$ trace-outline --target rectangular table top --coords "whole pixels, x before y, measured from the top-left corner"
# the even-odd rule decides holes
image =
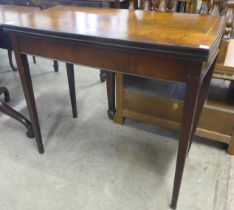
[[[3,28],[7,31],[46,36],[76,41],[79,42],[106,46],[118,49],[134,49],[140,51],[152,52],[176,55],[181,58],[185,57],[194,58],[202,60],[207,60],[212,51],[216,47],[216,51],[224,30],[224,18],[209,16],[175,13],[165,13],[140,11],[117,9],[91,8],[64,6],[57,6],[52,8],[32,14],[21,19],[19,18],[10,22],[5,21]]]

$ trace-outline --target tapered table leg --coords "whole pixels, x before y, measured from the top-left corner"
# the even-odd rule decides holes
[[[12,50],[8,50],[8,55],[10,67],[11,67],[13,71],[17,71],[17,68],[14,66],[13,61]]]
[[[181,128],[180,139],[177,157],[175,177],[174,180],[173,195],[172,197],[171,208],[176,209],[183,173],[185,163],[191,139],[194,133],[193,133],[200,116],[201,111],[205,101],[210,83],[211,78],[213,71],[214,63],[209,69],[206,77],[202,81],[201,75],[196,75],[196,72],[200,72],[197,70],[202,68],[202,63],[194,63],[192,62],[189,67],[188,79],[186,89],[184,105],[183,110],[183,116]]]
[[[106,85],[107,89],[108,105],[108,111],[107,111],[109,119],[114,119],[114,115],[116,111],[115,104],[115,72],[111,72],[107,71]]]
[[[36,140],[38,148],[40,154],[44,153],[44,149],[41,134],[40,126],[38,118],[37,110],[34,95],[31,77],[27,57],[25,54],[21,54],[17,38],[16,36],[11,36],[11,39],[14,49],[19,74],[25,97],[33,128],[34,133]]]
[[[202,92],[201,90],[198,97],[198,102],[194,120],[192,134],[192,138],[195,135],[196,129],[199,122],[200,116],[202,112],[205,101],[207,99],[209,91],[209,87],[212,77],[214,70],[214,69],[216,62],[216,58],[215,61],[210,67],[207,74],[205,76],[202,82],[201,88]],[[193,138],[192,139],[191,137],[189,146],[188,150],[188,154],[189,153],[191,146]]]
[[[74,65],[69,63],[66,63],[67,73],[68,82],[69,86],[70,100],[71,98],[72,109],[73,117],[76,118],[77,118],[78,114],[77,115],[77,110],[76,93],[75,85],[74,70]]]

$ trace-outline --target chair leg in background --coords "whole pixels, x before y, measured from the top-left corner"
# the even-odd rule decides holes
[[[17,71],[17,69],[14,65],[13,62],[13,58],[12,53],[13,55],[12,50],[8,50],[8,55],[10,67],[11,67],[13,71]]]
[[[101,82],[105,82],[106,81],[107,73],[106,71],[101,69],[100,71],[100,75],[98,76],[100,76],[100,80]]]
[[[54,71],[57,73],[59,69],[59,66],[58,61],[54,60],[53,63]]]
[[[37,57],[33,56],[33,63],[36,64],[36,58]]]

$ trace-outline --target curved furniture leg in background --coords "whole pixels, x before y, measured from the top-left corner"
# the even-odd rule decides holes
[[[73,118],[77,118],[78,114],[77,115],[77,110],[76,93],[75,86],[74,69],[74,65],[69,63],[66,63],[67,77],[68,78],[69,90],[70,96],[72,107]]]
[[[24,125],[27,130],[27,136],[33,139],[34,135],[31,123],[28,119],[18,112],[16,111],[5,103],[1,101],[0,102],[0,112],[1,112],[13,118],[19,122]],[[0,94],[4,93],[4,99],[7,103],[8,102],[10,101],[10,97],[9,92],[6,87],[0,87]]]
[[[0,95],[3,94],[4,94],[4,98],[5,102],[9,102],[10,100],[10,95],[8,89],[4,87],[0,87]]]
[[[11,67],[13,71],[17,71],[17,69],[14,65],[13,63],[12,50],[8,49],[8,55],[10,67]]]
[[[29,138],[33,138],[34,136],[34,135],[31,123],[28,119],[18,112],[16,111],[5,103],[0,101],[0,112],[1,112],[11,117],[12,118],[13,118],[19,122],[24,125],[27,130],[27,133],[26,133]]]

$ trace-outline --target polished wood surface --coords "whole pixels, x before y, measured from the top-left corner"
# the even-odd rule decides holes
[[[1,31],[1,24],[8,23],[13,23],[18,20],[21,20],[26,16],[34,13],[40,11],[40,8],[38,7],[27,6],[7,5],[0,5],[0,48],[7,49],[8,51],[8,56],[10,65],[13,71],[15,71],[17,70],[13,64],[12,51],[11,42],[10,44],[9,36]],[[55,72],[58,72],[58,62],[56,61],[54,61],[54,68]],[[33,61],[35,61],[35,57],[33,57]]]
[[[108,44],[112,47],[120,48],[132,47],[164,53],[170,53],[173,48],[173,55],[177,54],[185,56],[196,57],[202,60],[206,60],[216,44],[217,39],[221,38],[224,28],[224,20],[217,17],[208,17],[196,15],[183,14],[159,13],[155,14],[151,12],[135,11],[112,9],[86,8],[76,7],[70,7],[58,6],[26,17],[20,20],[11,23],[5,28],[7,31],[16,30],[29,34],[31,30],[35,31],[39,34],[44,34],[54,36],[60,36],[85,42],[86,41],[101,44]]]
[[[142,76],[184,82],[186,85],[185,98],[176,167],[171,207],[175,209],[177,204],[185,162],[189,150],[189,146],[208,92],[208,88],[216,60],[224,28],[224,20],[220,18],[194,15],[165,14],[152,12],[134,11],[111,9],[101,9],[70,7],[55,7],[27,17],[20,21],[2,26],[4,31],[10,33],[21,81],[39,152],[43,153],[44,149],[30,72],[26,54],[32,54],[64,61],[68,63],[75,63],[108,70]],[[109,105],[114,105],[114,86],[109,88]],[[109,74],[110,80],[114,80],[115,74]],[[169,37],[168,32],[174,35]]]
[[[0,5],[0,48],[7,49],[8,51],[8,53],[9,63],[13,71],[15,71],[17,70],[13,63],[12,54],[12,49],[10,41],[8,35],[2,32],[1,27],[2,24],[5,23],[10,23],[14,22],[19,19],[21,19],[25,16],[31,14],[40,10],[38,7],[29,7],[23,6],[5,5]]]
[[[12,23],[19,21],[23,18],[30,14],[31,14],[40,10],[38,7],[30,7],[7,5],[0,5],[0,24],[7,23],[11,24]]]
[[[41,10],[37,7],[26,7],[22,6],[6,5],[0,5],[0,43],[0,47],[6,49],[11,49],[11,44],[9,38],[9,36],[2,31],[2,24],[7,24],[7,23],[11,24],[17,22],[15,21],[20,21],[26,17],[27,16],[35,12],[37,12]]]

